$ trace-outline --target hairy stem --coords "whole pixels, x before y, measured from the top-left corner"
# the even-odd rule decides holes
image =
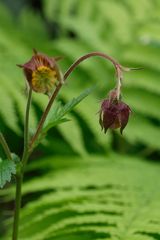
[[[2,146],[7,157],[7,159],[12,160],[11,152],[5,139],[2,133],[0,131],[0,142]]]
[[[79,64],[85,60],[91,57],[98,56],[106,59],[110,61],[114,65],[116,72],[117,78],[120,79],[121,75],[121,71],[120,64],[111,57],[103,53],[99,52],[91,52],[93,53],[89,53],[81,57],[73,63],[65,73],[63,78],[64,82],[68,77]],[[63,84],[60,82],[57,86],[53,94],[50,99],[48,104],[42,116],[38,126],[36,132],[31,141],[30,148],[31,152],[33,150],[35,141],[36,141],[43,127],[43,125],[45,121],[53,103],[61,88]],[[118,80],[117,85],[120,83]]]
[[[28,151],[29,133],[29,113],[31,102],[32,94],[32,90],[30,87],[29,91],[27,104],[26,109],[26,113],[24,127],[24,149],[21,163],[22,163],[20,170],[17,172],[16,177],[16,189],[15,206],[14,216],[13,229],[12,240],[17,240],[18,238],[19,220],[21,205],[21,197],[22,199],[21,193],[23,178],[24,172],[24,168],[29,156]]]

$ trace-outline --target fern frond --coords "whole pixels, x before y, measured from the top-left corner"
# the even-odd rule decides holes
[[[157,189],[160,187],[159,174],[159,165],[132,158],[111,154],[109,162],[105,157],[99,156],[93,156],[82,159],[75,158],[63,159],[48,159],[41,160],[41,163],[35,163],[37,168],[41,168],[42,164],[50,166],[48,174],[43,177],[39,177],[24,184],[23,194],[50,189],[50,193],[42,195],[38,200],[30,202],[22,211],[20,226],[20,239],[27,239],[27,238],[40,240],[45,239],[99,239],[104,238],[129,240],[127,239],[155,240],[159,236],[160,222],[159,200],[160,194]],[[56,168],[56,172],[52,170]]]

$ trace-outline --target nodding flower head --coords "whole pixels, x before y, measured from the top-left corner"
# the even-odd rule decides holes
[[[34,50],[34,54],[30,60],[24,64],[22,65],[17,65],[22,68],[23,68],[27,81],[30,86],[34,91],[39,93],[50,94],[52,91],[57,82],[60,81],[62,82],[61,74],[56,62],[57,59],[58,61],[58,58],[49,57],[45,55]]]
[[[123,102],[119,100],[117,100],[116,95],[116,90],[114,90],[110,92],[109,97],[108,99],[103,100],[100,111],[99,122],[101,126],[105,133],[107,132],[108,128],[113,129],[121,128],[120,129],[121,135],[128,122],[129,116],[131,112],[131,110],[129,106]]]

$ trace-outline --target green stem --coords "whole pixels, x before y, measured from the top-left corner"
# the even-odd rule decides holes
[[[17,240],[18,238],[19,220],[21,205],[21,201],[22,195],[21,195],[23,179],[24,172],[24,168],[27,162],[29,155],[28,151],[29,133],[29,113],[31,102],[32,94],[32,90],[30,87],[29,91],[27,104],[26,109],[26,113],[24,127],[24,149],[21,163],[22,163],[21,167],[19,171],[16,175],[16,189],[15,206],[14,216],[13,229],[12,240]]]
[[[23,179],[23,175],[22,173],[16,176],[16,192],[15,207],[14,218],[13,227],[13,231],[12,240],[17,240],[18,238],[18,234],[19,222],[19,218],[21,206],[21,199],[22,197],[21,192]]]
[[[11,152],[5,139],[2,133],[0,131],[0,142],[2,146],[7,157],[7,159],[12,160]]]
[[[24,126],[24,149],[22,159],[22,166],[26,160],[26,156],[28,153],[28,149],[29,143],[28,145],[29,139],[29,112],[31,103],[32,95],[32,90],[30,87],[29,91],[27,104],[26,109],[25,121]]]

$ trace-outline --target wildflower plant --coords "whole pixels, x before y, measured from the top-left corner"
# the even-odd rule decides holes
[[[28,87],[28,97],[24,125],[24,149],[21,157],[11,153],[10,149],[1,131],[0,134],[0,142],[6,155],[6,159],[4,160],[0,159],[0,188],[4,187],[5,183],[11,180],[12,175],[14,175],[16,179],[16,188],[15,205],[12,240],[18,240],[18,234],[19,220],[21,205],[21,191],[25,169],[29,158],[36,147],[43,139],[50,128],[58,124],[67,120],[64,116],[70,111],[92,91],[92,88],[84,91],[81,95],[70,102],[64,107],[58,107],[53,104],[65,82],[69,76],[80,63],[89,58],[96,56],[109,60],[114,66],[116,74],[116,84],[114,89],[109,92],[108,97],[102,101],[99,113],[99,123],[106,134],[108,128],[113,129],[120,128],[120,132],[122,133],[128,122],[131,111],[130,107],[121,100],[121,88],[123,77],[123,72],[127,72],[134,69],[124,67],[111,57],[101,52],[91,52],[77,59],[68,69],[63,75],[57,63],[60,57],[49,57],[46,55],[38,52],[34,49],[34,53],[30,60],[24,64],[17,65],[23,69]],[[29,115],[31,104],[32,95],[33,91],[44,94],[49,95],[49,100],[47,105],[38,124],[37,128],[31,137],[29,133]],[[49,120],[49,113],[52,107],[55,108],[54,117]]]

